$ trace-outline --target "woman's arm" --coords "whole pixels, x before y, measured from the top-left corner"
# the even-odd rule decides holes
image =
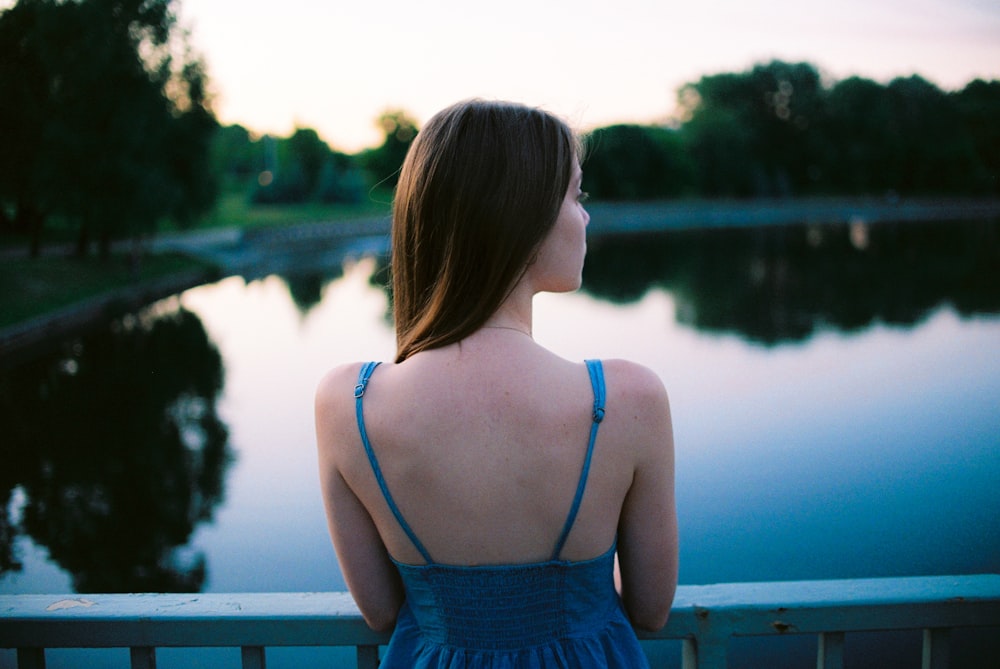
[[[320,481],[329,530],[344,579],[367,624],[375,631],[392,630],[404,598],[404,593],[397,569],[391,560],[371,516],[343,477],[339,460],[346,449],[362,449],[356,426],[352,391],[358,370],[356,365],[332,371],[321,383],[316,395],[315,412]]]
[[[678,571],[678,531],[674,489],[674,447],[669,402],[666,391],[658,377],[650,371],[637,366],[632,368],[622,398],[629,413],[630,422],[626,429],[626,437],[635,448],[636,462],[632,484],[624,501],[618,531],[618,553],[623,604],[634,626],[651,631],[660,630],[666,623],[676,588]]]

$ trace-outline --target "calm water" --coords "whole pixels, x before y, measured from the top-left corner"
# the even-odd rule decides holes
[[[570,359],[628,357],[655,368],[670,392],[675,425],[682,584],[1000,572],[1000,226],[994,224],[806,227],[682,233],[591,241],[583,292],[537,297],[535,339]],[[312,269],[297,277],[231,278],[192,290],[88,335],[64,342],[57,353],[0,377],[4,463],[0,491],[9,512],[0,529],[0,593],[135,591],[305,591],[345,589],[326,532],[316,473],[312,418],[312,393],[323,371],[342,361],[392,358],[394,347],[381,258],[360,253],[337,268]],[[0,667],[13,656],[0,650]]]

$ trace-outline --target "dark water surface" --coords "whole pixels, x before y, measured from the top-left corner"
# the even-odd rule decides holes
[[[692,232],[591,240],[583,292],[537,297],[535,338],[569,359],[627,357],[655,368],[670,392],[675,424],[682,584],[1000,572],[1000,224],[802,226]],[[0,528],[0,593],[39,593],[142,591],[308,591],[345,589],[326,532],[315,467],[311,395],[324,370],[345,360],[392,359],[394,347],[381,258],[365,255],[332,267],[247,282],[238,276],[200,287],[62,344],[57,353],[0,376],[1,494],[8,512]],[[878,666],[871,649],[887,646],[848,638],[857,648],[854,666]],[[269,666],[297,666],[307,660],[281,651],[268,656]],[[781,655],[814,661],[815,641]],[[12,666],[10,651],[0,651],[0,666]],[[173,667],[168,650],[159,665]]]

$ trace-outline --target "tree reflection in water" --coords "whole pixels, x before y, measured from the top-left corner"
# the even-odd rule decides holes
[[[306,315],[310,310],[321,302],[325,286],[343,275],[343,264],[335,267],[293,274],[280,275],[288,289],[291,299],[301,314]]]
[[[13,546],[16,535],[23,532],[49,551],[50,558],[70,574],[77,592],[200,591],[208,569],[203,554],[184,548],[197,524],[210,519],[224,495],[224,475],[231,458],[227,429],[216,413],[216,400],[223,386],[224,371],[221,357],[197,316],[181,307],[177,300],[170,300],[111,322],[105,329],[67,342],[58,352],[0,375],[0,422],[4,427],[0,497],[9,513],[15,488],[23,504],[13,518],[0,513],[0,573],[20,568]]]
[[[855,331],[877,322],[913,326],[938,307],[949,303],[962,315],[1000,312],[1000,225],[993,221],[966,222],[931,223],[769,226],[755,228],[686,230],[652,235],[596,238],[590,242],[584,273],[584,289],[596,297],[623,304],[640,299],[650,288],[660,287],[674,295],[677,320],[704,331],[731,332],[765,345],[805,339],[821,328]]]
[[[876,323],[912,326],[943,305],[950,305],[963,316],[1000,313],[1000,221],[875,223],[854,222],[847,224],[766,225],[742,228],[694,228],[629,235],[594,235],[589,239],[582,289],[594,297],[620,304],[638,301],[652,288],[662,288],[673,295],[677,321],[707,332],[728,332],[765,346],[804,340],[820,329],[860,331]],[[304,314],[321,301],[323,288],[344,273],[340,267],[316,268],[283,278],[300,312]],[[392,323],[392,300],[388,256],[379,255],[369,283],[387,294],[386,322]]]

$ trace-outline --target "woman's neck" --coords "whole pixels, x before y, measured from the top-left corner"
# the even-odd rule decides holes
[[[480,329],[495,329],[516,331],[531,337],[533,332],[532,327],[532,296],[524,294],[519,285],[483,325]]]

